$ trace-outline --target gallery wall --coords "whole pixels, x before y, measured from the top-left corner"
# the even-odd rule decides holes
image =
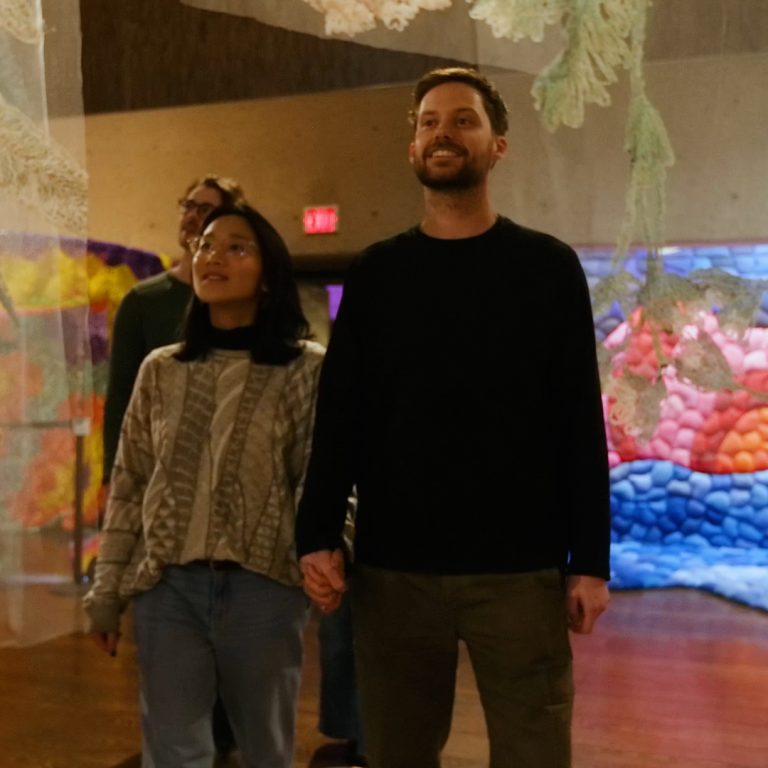
[[[210,171],[234,176],[242,182],[251,200],[278,226],[295,254],[347,254],[418,221],[421,198],[405,155],[411,132],[406,119],[410,86],[332,91],[301,96],[165,109],[91,115],[86,118],[86,142],[90,187],[90,237],[161,252],[175,250],[176,199],[193,176]],[[646,68],[648,94],[663,116],[678,158],[669,175],[667,237],[670,242],[764,240],[768,235],[768,152],[764,143],[768,121],[768,53],[650,62]],[[623,210],[629,163],[623,149],[627,94],[626,77],[611,90],[614,103],[610,108],[589,107],[582,129],[562,128],[551,136],[540,125],[530,97],[531,76],[519,74],[492,74],[507,99],[511,113],[510,150],[493,175],[493,196],[498,209],[524,224],[549,231],[575,244],[611,243],[617,238]],[[301,233],[301,214],[305,205],[338,203],[341,217],[338,234],[312,237]]]

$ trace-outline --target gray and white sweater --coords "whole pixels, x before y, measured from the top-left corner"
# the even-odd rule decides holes
[[[91,631],[117,631],[120,613],[130,597],[157,584],[164,566],[201,558],[236,560],[245,568],[292,586],[302,583],[294,546],[294,520],[310,447],[317,382],[324,351],[319,344],[302,341],[303,353],[284,367],[253,363],[247,351],[213,350],[204,361],[180,362],[174,356],[180,345],[159,348],[148,355],[142,364],[123,423],[93,586],[83,601],[91,621]]]

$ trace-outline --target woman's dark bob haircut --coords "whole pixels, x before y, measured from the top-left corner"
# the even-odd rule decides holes
[[[253,231],[259,248],[266,291],[260,297],[250,348],[253,360],[258,363],[283,366],[300,355],[299,341],[309,337],[309,327],[301,307],[289,252],[283,239],[270,223],[256,210],[246,205],[223,205],[213,210],[203,222],[202,232],[216,219],[226,216],[237,216],[245,220]],[[186,362],[205,358],[210,350],[213,327],[210,320],[209,307],[193,294],[187,312],[182,338],[182,345],[175,358]]]

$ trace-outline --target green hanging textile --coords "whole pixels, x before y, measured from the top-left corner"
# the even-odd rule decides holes
[[[661,404],[667,394],[663,379],[650,381],[627,370],[621,377],[611,377],[606,390],[607,394],[615,400],[608,416],[610,423],[642,442],[647,441],[652,435],[660,418]]]
[[[659,249],[664,240],[664,224],[666,212],[666,185],[667,169],[675,163],[674,152],[661,116],[646,95],[643,71],[643,60],[648,0],[635,0],[635,10],[632,27],[630,82],[631,91],[628,120],[625,135],[625,148],[629,155],[631,163],[631,175],[626,201],[625,213],[614,256],[614,263],[624,258],[634,237],[639,234],[650,250],[655,251]]]
[[[624,146],[631,158],[631,176],[626,198],[625,213],[614,256],[614,264],[624,258],[633,239],[642,239],[651,251],[657,251],[662,244],[666,209],[665,193],[667,168],[674,164],[674,153],[661,116],[646,95],[643,72],[646,19],[650,0],[475,0],[469,16],[488,23],[497,37],[508,37],[514,41],[528,37],[535,41],[542,40],[546,25],[560,22],[564,24],[566,43],[564,50],[534,81],[532,95],[545,127],[553,132],[562,124],[578,129],[583,124],[585,105],[591,103],[606,107],[611,101],[608,86],[617,81],[619,69],[629,69],[631,94]]]
[[[666,184],[667,168],[674,164],[674,153],[663,122],[658,112],[643,92],[633,96],[630,103],[626,134],[625,147],[631,159],[631,174],[627,197],[624,219],[613,260],[618,261],[626,256],[635,234],[639,234],[650,250],[656,251],[664,242],[664,224],[666,208]]]
[[[541,42],[544,36],[545,26],[559,22],[568,6],[568,0],[465,0],[469,3],[475,2],[469,13],[470,17],[476,20],[485,22],[491,26],[493,34],[496,38],[506,37],[515,42],[529,37],[533,42]]]
[[[606,106],[611,103],[607,86],[617,81],[616,69],[629,67],[630,51],[627,38],[632,27],[634,5],[639,0],[567,0],[565,31],[567,42],[564,50],[535,80],[532,91],[536,109],[541,111],[542,122],[548,130],[554,131],[561,123],[574,128],[580,127],[584,119],[584,105],[590,103]]]

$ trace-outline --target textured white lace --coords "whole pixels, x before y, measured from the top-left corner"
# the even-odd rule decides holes
[[[325,30],[327,35],[343,35],[352,36],[374,29],[378,20],[390,29],[401,31],[412,21],[421,10],[429,11],[446,9],[451,6],[451,0],[304,0],[312,7],[325,15]]]
[[[31,44],[40,42],[42,38],[42,19],[37,8],[37,4],[28,0],[0,0],[0,30],[4,30],[20,41]]]
[[[42,213],[47,220],[59,228],[76,234],[85,235],[87,226],[87,175],[80,165],[58,144],[28,117],[0,97],[0,146],[4,147],[0,155],[0,185],[26,204]]]
[[[87,177],[85,171],[67,150],[49,136],[46,122],[22,111],[27,100],[19,98],[18,65],[12,56],[5,55],[0,60],[0,187],[27,206],[39,212],[56,227],[74,234],[85,235],[87,222]],[[6,33],[26,45],[39,47],[43,45],[43,21],[40,3],[33,0],[0,0],[0,34]]]

